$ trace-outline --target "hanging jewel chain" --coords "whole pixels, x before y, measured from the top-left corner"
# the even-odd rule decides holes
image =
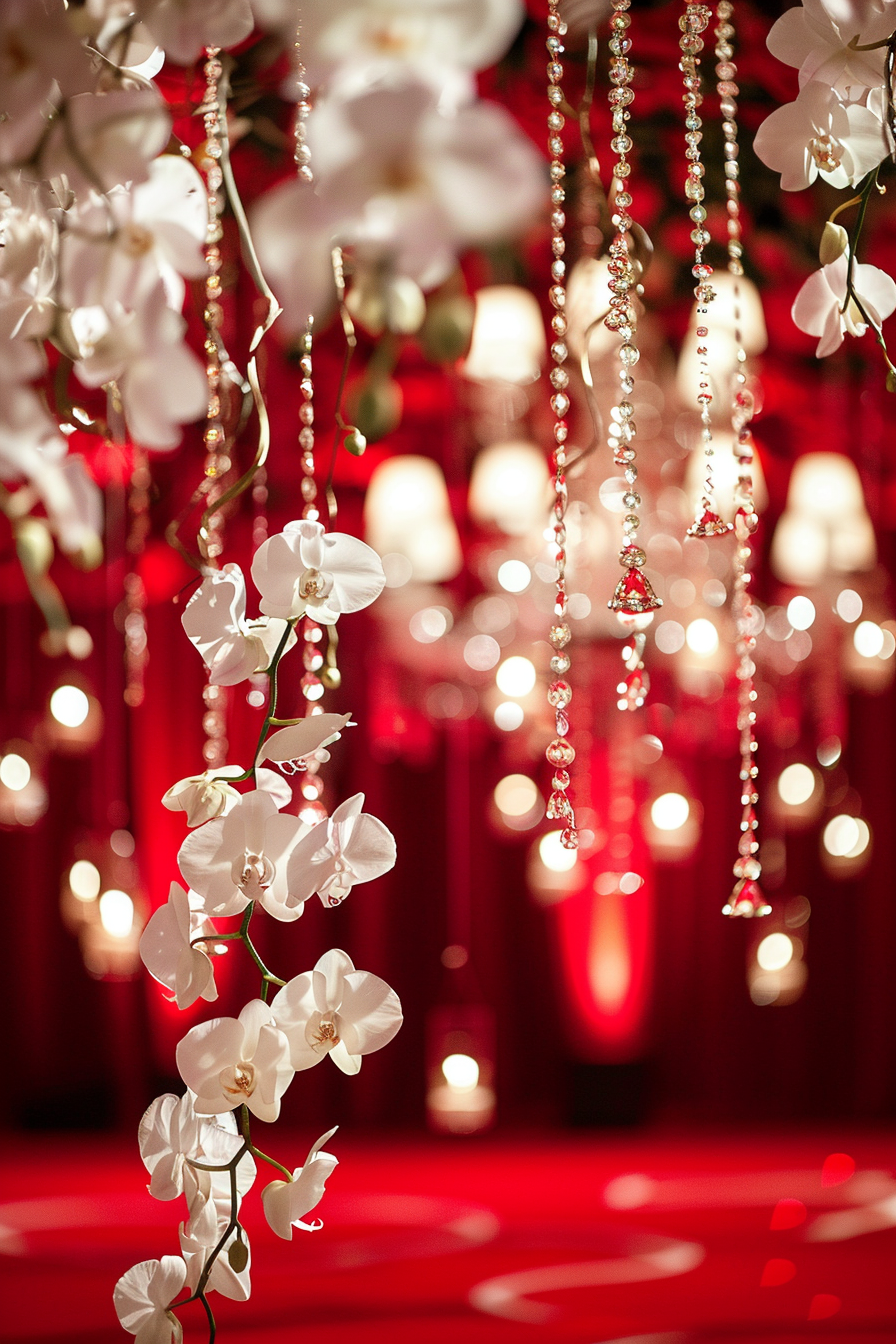
[[[692,274],[696,282],[694,293],[697,303],[697,341],[698,377],[697,402],[700,409],[702,450],[704,455],[704,483],[694,522],[687,530],[686,536],[704,538],[727,534],[732,524],[723,522],[718,513],[714,493],[713,462],[714,451],[710,405],[712,401],[709,362],[709,306],[715,296],[710,281],[714,269],[704,260],[703,249],[710,243],[703,181],[705,170],[701,155],[702,121],[699,112],[703,100],[700,55],[704,45],[702,35],[711,20],[711,9],[699,0],[686,0],[685,11],[679,19],[681,57],[679,65],[683,77],[685,114],[685,155],[687,162],[685,193],[694,227],[690,235],[695,248]]]
[[[761,871],[757,833],[758,784],[755,675],[756,615],[749,591],[750,539],[758,524],[752,483],[753,442],[750,426],[755,404],[747,385],[746,354],[743,345],[741,297],[738,283],[743,275],[739,187],[736,66],[733,62],[734,7],[730,0],[719,0],[716,9],[716,78],[722,116],[728,220],[727,268],[734,281],[734,320],[737,361],[732,390],[731,419],[734,452],[739,469],[735,495],[735,530],[737,541],[733,564],[733,611],[737,634],[738,718],[742,815],[737,859],[733,867],[736,885],[722,912],[730,916],[762,917],[771,910],[758,884]]]
[[[628,130],[634,94],[631,86],[634,71],[627,54],[631,50],[629,0],[613,0],[610,28],[609,99],[613,136],[610,147],[616,157],[612,172],[615,189],[612,204],[615,233],[609,249],[610,307],[604,326],[621,337],[619,360],[620,398],[613,412],[610,442],[615,464],[622,468],[625,479],[623,541],[618,560],[624,571],[608,604],[631,635],[622,652],[627,674],[617,686],[618,708],[635,710],[644,703],[650,684],[644,665],[645,630],[662,604],[643,571],[647,555],[638,542],[640,497],[635,444],[637,431],[632,400],[635,385],[633,371],[641,355],[637,343],[637,315],[638,273],[631,249],[632,220],[630,183],[631,165],[627,157],[633,146]]]
[[[205,253],[206,266],[204,319],[205,327],[204,349],[208,390],[206,425],[203,436],[206,452],[202,490],[206,498],[205,521],[199,532],[199,545],[204,563],[216,567],[223,549],[224,515],[222,509],[212,510],[214,503],[223,492],[222,479],[231,466],[222,416],[221,395],[220,329],[223,322],[220,244],[223,234],[220,218],[224,207],[219,83],[222,73],[219,48],[207,47],[204,71],[206,85],[201,109],[205,138],[200,166],[205,176],[208,214]],[[214,769],[225,765],[228,746],[226,731],[227,693],[226,688],[208,683],[203,690],[205,709],[202,721],[205,740],[202,754],[208,768]]]
[[[565,417],[571,403],[567,391],[569,376],[564,366],[568,353],[565,338],[567,330],[564,250],[565,201],[563,145],[560,133],[564,125],[562,88],[565,23],[558,13],[558,0],[548,0],[547,33],[548,66],[548,149],[550,153],[552,256],[549,299],[554,312],[551,322],[554,338],[551,348],[552,367],[549,376],[552,388],[551,406],[556,418],[553,431],[555,443],[552,458],[554,499],[553,528],[555,547],[556,585],[553,620],[550,629],[552,679],[546,696],[554,714],[556,736],[547,747],[546,756],[553,769],[552,788],[545,815],[562,823],[561,842],[566,849],[577,849],[578,841],[574,811],[569,795],[570,777],[568,769],[576,755],[568,737],[570,730],[568,710],[573,691],[566,677],[572,662],[566,650],[572,636],[567,617],[566,571],[567,545],[566,516],[568,504],[566,440],[569,431]]]

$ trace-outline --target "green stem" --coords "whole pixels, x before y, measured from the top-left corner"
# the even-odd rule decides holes
[[[250,1129],[250,1122],[248,1109],[245,1104],[240,1107],[239,1120],[240,1130],[242,1134],[247,1148],[251,1155],[262,1160],[282,1172],[290,1182],[293,1179],[291,1173],[281,1164],[258,1148],[252,1143]]]
[[[251,902],[247,907],[241,927],[239,931],[239,935],[256,966],[262,973],[263,981],[261,998],[266,1001],[267,988],[269,984],[275,984],[282,987],[286,982],[273,974],[266,966],[254,945],[248,933],[249,924],[255,909],[255,902]]]

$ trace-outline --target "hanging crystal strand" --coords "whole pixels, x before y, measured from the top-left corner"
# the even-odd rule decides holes
[[[223,317],[221,302],[221,241],[223,234],[220,218],[224,207],[219,111],[220,49],[208,46],[204,71],[206,86],[201,109],[206,134],[200,166],[206,178],[208,217],[205,252],[206,265],[204,318],[206,333],[204,347],[208,388],[208,404],[204,441],[206,452],[203,487],[206,498],[206,524],[200,529],[199,542],[203,560],[215,568],[223,548],[224,517],[221,510],[208,512],[222,492],[222,480],[232,464],[226,450],[226,434],[222,419],[220,345],[218,337]],[[209,769],[225,765],[228,746],[226,735],[227,694],[224,688],[208,684],[202,691],[206,709],[201,723],[206,737],[202,755]]]
[[[564,100],[562,86],[565,25],[558,12],[558,0],[548,0],[547,35],[548,66],[548,148],[550,153],[552,253],[550,300],[554,313],[551,323],[555,339],[551,347],[552,367],[549,375],[552,388],[551,406],[555,416],[554,435],[555,445],[552,458],[554,495],[553,526],[555,545],[556,589],[553,620],[549,636],[553,651],[549,664],[552,675],[547,698],[554,713],[556,736],[547,747],[546,756],[553,769],[552,788],[545,815],[562,823],[561,842],[565,848],[575,850],[579,846],[574,811],[568,792],[570,781],[568,769],[576,754],[568,738],[570,727],[568,712],[573,690],[565,678],[572,664],[566,649],[572,636],[567,619],[566,563],[566,517],[568,494],[565,471],[568,427],[565,418],[571,402],[566,390],[570,378],[564,366],[568,353],[564,338],[567,330],[564,250],[565,198],[562,132],[564,117],[560,110]]]
[[[738,726],[740,735],[741,833],[734,870],[736,885],[722,913],[731,916],[761,917],[771,910],[759,885],[761,870],[757,832],[758,779],[756,725],[755,655],[755,612],[749,590],[750,539],[758,524],[752,482],[753,445],[750,424],[754,409],[753,398],[746,386],[746,354],[743,348],[739,280],[743,273],[738,171],[737,83],[732,40],[736,34],[732,21],[734,8],[730,0],[719,0],[716,10],[716,77],[723,123],[728,222],[728,270],[735,282],[735,333],[737,364],[733,382],[731,420],[734,439],[733,449],[739,468],[735,497],[736,508],[734,525],[737,541],[733,565],[733,613],[737,630]]]
[[[306,122],[312,110],[310,100],[311,90],[307,82],[306,69],[301,54],[301,25],[299,20],[296,29],[293,60],[296,79],[296,105],[293,126],[294,148],[294,160],[299,179],[309,184],[313,182],[313,172],[310,164],[311,154],[306,142]]]
[[[123,697],[128,707],[138,707],[143,703],[145,696],[144,675],[149,656],[145,615],[146,605],[146,593],[144,583],[136,568],[139,556],[143,553],[150,525],[149,512],[151,477],[145,452],[136,446],[128,496],[128,509],[130,520],[126,546],[129,559],[129,568],[124,579],[125,596],[121,616],[125,647],[125,686]]]
[[[662,606],[643,570],[647,555],[638,544],[639,516],[636,512],[643,500],[637,488],[638,472],[636,464],[634,407],[630,399],[634,390],[633,370],[640,356],[637,341],[637,273],[630,246],[632,228],[629,153],[633,144],[627,131],[634,94],[631,88],[633,69],[626,55],[631,48],[629,7],[632,0],[614,0],[610,28],[609,98],[613,135],[610,146],[617,159],[612,172],[615,188],[612,207],[615,233],[609,249],[610,309],[604,324],[622,339],[619,354],[620,399],[615,409],[611,442],[615,464],[623,469],[626,485],[622,548],[618,559],[625,572],[607,605],[632,635],[622,651],[627,674],[617,686],[618,708],[634,710],[642,706],[650,685],[644,665],[645,630],[653,620],[653,612]]]
[[[688,162],[685,195],[690,204],[690,217],[695,226],[690,235],[695,247],[692,274],[697,282],[694,292],[697,303],[698,402],[701,418],[701,437],[705,462],[703,493],[697,508],[695,520],[687,530],[686,536],[704,538],[726,534],[732,527],[720,518],[715,501],[712,462],[714,454],[710,406],[712,401],[708,356],[708,307],[715,295],[710,283],[713,268],[703,259],[703,250],[711,238],[706,226],[707,212],[703,202],[705,193],[703,183],[705,169],[701,159],[702,121],[698,111],[703,101],[699,54],[704,46],[701,34],[709,24],[711,13],[709,7],[698,0],[686,0],[685,13],[679,18],[681,59],[679,63],[684,85],[686,158]]]

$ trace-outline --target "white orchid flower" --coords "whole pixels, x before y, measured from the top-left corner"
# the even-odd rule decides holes
[[[179,780],[166,792],[161,801],[168,811],[186,811],[188,827],[193,828],[222,815],[226,815],[241,798],[240,792],[227,783],[227,779],[243,776],[243,770],[237,765],[223,767]]]
[[[844,334],[862,336],[869,327],[853,298],[846,302],[849,261],[849,253],[844,253],[839,257],[813,274],[804,284],[797,295],[792,308],[792,316],[797,327],[809,334],[820,338],[816,351],[817,357],[824,357],[840,347]],[[873,265],[854,263],[852,277],[853,287],[869,318],[879,327],[882,321],[896,310],[896,284],[888,274]]]
[[[251,571],[253,580],[261,595],[261,610],[270,616],[290,620],[306,614],[322,624],[334,624],[340,615],[360,610],[373,602],[386,585],[381,560],[370,547],[356,538],[342,533],[326,534],[321,523],[302,520],[288,523],[282,532],[264,542],[254,557]]]
[[[191,1096],[188,1091],[180,1098],[168,1093],[155,1099],[147,1109],[140,1122],[138,1136],[141,1157],[151,1177],[148,1190],[158,1200],[171,1200],[185,1192],[185,1177],[192,1175],[197,1178],[202,1174],[189,1166],[189,1159],[228,1162],[242,1146],[242,1138],[238,1135],[235,1121],[231,1111],[215,1117],[215,1123],[195,1112]]]
[[[207,233],[207,204],[204,184],[197,170],[180,156],[164,154],[148,165],[148,179],[132,188],[117,188],[101,198],[94,193],[72,214],[62,243],[61,262],[62,299],[69,309],[99,305],[113,312],[116,304],[131,310],[162,279],[170,308],[181,309],[185,292],[183,277],[200,277],[207,267],[201,250]]]
[[[261,617],[251,622],[246,621],[246,584],[238,564],[230,563],[220,569],[208,573],[185,607],[181,620],[187,636],[200,653],[210,672],[210,683],[216,685],[234,685],[252,675],[269,667],[286,631],[285,622]],[[284,647],[284,652],[296,643],[296,631],[291,631]]]
[[[342,0],[337,7],[325,0],[305,0],[302,9],[303,58],[315,82],[349,62],[367,67],[388,58],[420,71],[452,64],[457,70],[474,71],[494,65],[509,47],[524,18],[524,10],[520,0]],[[258,24],[267,29],[292,31],[295,21],[294,0],[251,0]]]
[[[114,1304],[120,1322],[124,1329],[137,1337],[138,1344],[179,1344],[182,1339],[182,1325],[168,1308],[186,1284],[187,1266],[181,1257],[165,1256],[160,1260],[145,1261],[135,1265],[118,1280],[113,1295]]]
[[[285,330],[302,332],[309,310],[319,314],[321,298],[329,302],[332,295],[330,248],[334,242],[352,248],[357,262],[412,280],[426,291],[443,282],[456,266],[458,255],[468,247],[520,235],[539,216],[545,204],[544,162],[507,112],[495,105],[479,102],[448,115],[440,110],[434,89],[405,73],[403,79],[382,78],[345,98],[334,95],[318,101],[307,122],[308,143],[315,166],[315,193],[304,192],[296,181],[280,185],[258,202],[252,215],[253,233],[263,266],[282,305]]]
[[[813,79],[844,93],[852,91],[854,95],[883,83],[885,54],[882,49],[861,51],[855,48],[885,41],[893,30],[893,16],[889,6],[870,0],[804,0],[803,4],[787,10],[772,26],[767,39],[768,50],[783,63],[798,68],[801,87]]]
[[[257,901],[275,918],[288,923],[302,915],[302,905],[292,909],[288,903],[287,867],[289,855],[310,828],[295,816],[279,812],[275,799],[263,788],[242,795],[226,816],[216,818],[191,833],[185,840],[178,854],[178,864],[190,887],[203,898],[207,914],[226,917],[238,914],[252,901]]]
[[[800,190],[811,184],[819,174],[833,186],[840,188],[856,184],[889,154],[893,144],[892,137],[885,126],[880,99],[876,98],[869,104],[845,103],[830,86],[814,81],[804,85],[795,101],[777,109],[761,124],[754,140],[754,148],[760,159],[780,175],[783,190]]]
[[[294,1170],[292,1180],[288,1182],[276,1180],[268,1184],[262,1192],[262,1200],[266,1219],[273,1231],[283,1239],[292,1240],[293,1227],[306,1231],[318,1231],[323,1224],[318,1220],[304,1222],[305,1215],[317,1206],[323,1196],[326,1181],[339,1162],[335,1156],[322,1151],[323,1146],[336,1131],[335,1127],[319,1138],[310,1150],[303,1166]]]
[[[277,1120],[281,1098],[292,1078],[289,1042],[275,1021],[271,1008],[257,998],[246,1005],[238,1018],[218,1018],[200,1024],[191,1029],[177,1046],[176,1057],[180,1075],[194,1094],[194,1110],[201,1115],[215,1115],[245,1104],[259,1119],[268,1122]]]
[[[396,862],[396,846],[393,836],[383,823],[371,815],[361,813],[365,796],[360,792],[339,805],[328,819],[315,825],[293,850],[287,866],[288,903],[303,902],[316,892],[325,906],[337,906],[347,897],[354,884],[372,880],[389,871]]]
[[[81,353],[74,370],[84,387],[99,387],[115,379],[119,385],[124,412],[132,439],[143,446],[158,449],[172,449],[181,442],[181,426],[205,415],[208,403],[208,390],[204,365],[182,340],[187,327],[183,318],[169,307],[161,280],[133,312],[116,305],[113,314],[98,306],[74,310],[71,316],[71,331]],[[165,388],[165,396],[159,396],[159,388]]]
[[[174,62],[188,66],[203,55],[206,47],[228,48],[238,44],[252,33],[254,20],[249,0],[136,0],[135,6],[138,16],[153,37]]]
[[[167,145],[171,130],[171,116],[160,93],[153,85],[145,84],[138,88],[117,89],[106,93],[79,93],[67,101],[65,112],[52,126],[41,154],[40,165],[44,178],[63,176],[80,199],[95,190],[104,193],[122,184],[143,182],[148,178],[150,165]]]
[[[319,959],[313,971],[297,976],[278,992],[271,1005],[276,1023],[288,1041],[290,1062],[294,1070],[301,1071],[316,1065],[328,1054],[343,1073],[353,1075],[359,1071],[363,1055],[379,1050],[395,1036],[403,1020],[398,996],[385,982],[370,973],[356,970],[346,952],[334,948]]]
[[[172,881],[167,903],[156,910],[147,922],[139,941],[140,956],[153,978],[170,991],[170,996],[181,1010],[190,1006],[200,997],[212,1003],[218,996],[213,962],[202,946],[196,945],[194,940],[201,936],[210,941],[215,937],[215,927],[202,912],[194,908],[189,895],[178,883]]]
[[[312,758],[322,763],[330,758],[326,748],[340,738],[343,729],[352,726],[350,714],[323,713],[308,715],[297,723],[279,730],[266,739],[258,754],[258,761],[271,760],[278,764],[304,762]]]
[[[178,781],[166,792],[161,801],[169,811],[185,811],[188,828],[194,828],[220,816],[226,816],[244,795],[227,783],[230,778],[243,779],[246,772],[238,765],[217,768]],[[256,767],[255,776],[257,788],[269,794],[280,811],[292,801],[292,789],[282,776],[271,770]]]

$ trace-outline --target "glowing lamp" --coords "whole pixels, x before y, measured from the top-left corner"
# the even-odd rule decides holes
[[[437,1132],[453,1134],[471,1134],[488,1128],[495,1119],[496,1097],[494,1086],[494,1018],[488,1006],[475,1002],[447,1003],[432,1010],[427,1019],[427,1083],[426,1102],[428,1124]],[[452,972],[452,981],[458,976],[454,991],[468,983],[462,964]]]
[[[842,454],[831,452],[812,452],[799,457],[794,465],[788,492],[787,507],[821,522],[834,523],[851,514],[864,513],[865,505],[860,479],[855,465]]]
[[[794,513],[788,510],[781,517],[773,535],[770,559],[772,568],[779,579],[786,583],[802,586],[811,586],[819,583],[827,571],[828,561],[828,540],[826,528],[815,518]]]
[[[754,284],[744,276],[736,277],[726,271],[716,270],[712,279],[712,287],[715,293],[712,303],[712,335],[714,340],[716,331],[723,331],[732,336],[739,334],[742,346],[747,355],[759,354],[767,348],[768,340],[763,307],[759,292]],[[700,325],[696,311],[692,320],[694,326]]]
[[[567,287],[566,313],[568,324],[566,340],[574,357],[580,361],[587,345],[589,359],[595,359],[618,347],[618,337],[604,326],[603,319],[609,311],[611,293],[609,289],[609,257],[596,258],[584,257],[577,261],[570,272]]]
[[[546,342],[540,309],[534,297],[529,291],[516,286],[498,285],[481,288],[475,295],[475,310],[471,346],[461,368],[468,378],[481,382],[501,382],[524,385],[537,380],[545,356]]]
[[[368,543],[379,553],[403,555],[410,564],[413,579],[419,582],[437,583],[453,577],[461,570],[463,559],[459,537],[451,513],[447,489],[441,470],[432,459],[414,455],[401,455],[381,463],[373,473],[365,502],[364,517]]]
[[[490,445],[479,453],[473,465],[469,496],[471,518],[482,524],[495,526],[509,536],[523,536],[542,523],[547,510],[549,479],[547,464],[543,453],[534,445],[524,442],[509,442]]]
[[[735,511],[735,491],[741,470],[733,451],[733,435],[728,431],[720,430],[713,433],[714,456],[712,460],[715,497],[722,517],[730,519]],[[702,442],[698,438],[689,454],[685,472],[684,489],[690,501],[699,500],[702,491],[706,470],[706,461]],[[753,488],[753,496],[758,510],[761,514],[767,506],[768,494],[760,458],[755,453],[750,469]]]

